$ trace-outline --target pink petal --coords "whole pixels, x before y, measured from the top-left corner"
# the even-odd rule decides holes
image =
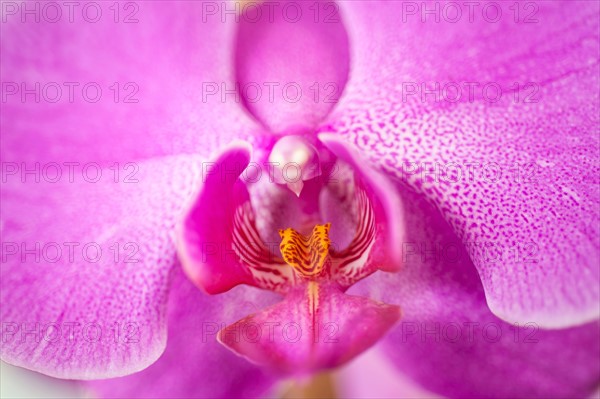
[[[427,389],[445,397],[476,398],[488,397],[503,398],[586,398],[596,389],[600,376],[600,329],[597,322],[562,330],[544,330],[534,321],[512,325],[498,318],[488,308],[483,287],[467,250],[439,212],[417,193],[406,190],[403,195],[409,228],[404,246],[405,266],[400,272],[391,274],[378,273],[358,283],[350,292],[373,297],[403,307],[403,319],[382,342],[382,348],[399,370]]]
[[[253,362],[285,374],[303,375],[323,369],[336,367],[348,361],[368,348],[384,335],[387,331],[400,317],[400,308],[371,300],[367,298],[345,295],[337,287],[316,283],[309,283],[292,290],[283,301],[262,311],[249,316],[223,329],[219,334],[219,339],[224,345]]]
[[[458,23],[430,14],[423,23],[423,8],[447,7],[445,3],[408,3],[418,8],[416,16],[407,11],[407,3],[391,2],[374,6],[369,2],[341,3],[348,25],[350,40],[353,45],[353,72],[345,95],[332,119],[331,128],[357,144],[372,160],[406,182],[435,204],[463,242],[491,245],[505,256],[498,263],[478,258],[473,259],[484,286],[487,302],[495,315],[509,321],[534,322],[547,327],[567,327],[595,320],[599,317],[600,235],[597,224],[600,205],[597,126],[599,122],[598,2],[553,2],[519,3],[519,24],[514,21],[513,3],[498,2],[503,14],[499,22],[489,22],[494,10],[487,9],[489,16],[483,15],[484,3],[475,8],[473,19],[464,6]],[[453,102],[451,93],[436,101],[434,95],[409,95],[414,86],[420,91],[422,82],[435,89],[436,81],[441,88],[454,82],[463,87],[461,100]],[[444,167],[453,163],[461,168],[463,174],[458,178],[423,173],[437,163]],[[472,100],[465,82],[479,82]],[[494,103],[494,88],[500,88],[504,96]],[[487,98],[482,87],[490,83]],[[531,13],[535,23],[524,22]]]
[[[349,66],[349,47],[347,35],[337,3],[332,1],[304,2],[286,1],[245,6],[238,26],[235,58],[236,74],[243,102],[252,115],[274,132],[305,130],[313,129],[329,112],[340,97],[348,78]]]
[[[192,281],[207,292],[213,294],[224,292],[239,284],[248,284],[273,290],[286,291],[293,273],[292,269],[270,251],[261,238],[256,227],[256,219],[245,183],[239,176],[249,176],[250,168],[246,169],[250,161],[250,146],[242,142],[233,144],[224,150],[214,162],[204,164],[204,181],[199,193],[192,203],[177,231],[178,250],[185,271]]]
[[[264,395],[274,381],[274,378],[245,360],[238,357],[217,342],[216,337],[218,331],[221,327],[246,314],[275,300],[275,295],[247,287],[240,287],[220,296],[207,296],[190,283],[179,268],[177,268],[169,301],[168,321],[169,325],[167,348],[157,362],[141,372],[126,377],[91,382],[89,386],[103,398],[211,398],[260,397]]]
[[[227,134],[245,135],[256,127],[238,104],[221,102],[220,93],[203,97],[203,83],[233,84],[232,68],[224,68],[231,53],[223,43],[231,42],[233,32],[218,20],[212,18],[201,24],[203,3],[152,2],[135,4],[119,11],[122,19],[139,7],[135,23],[115,23],[113,4],[100,3],[103,17],[97,23],[86,21],[77,5],[72,23],[66,7],[59,22],[35,22],[35,16],[27,16],[27,23],[21,23],[21,13],[2,16],[1,37],[3,93],[1,118],[3,175],[2,200],[2,253],[10,259],[2,264],[3,341],[2,356],[8,362],[63,378],[99,378],[136,372],[154,361],[163,350],[166,330],[164,316],[168,276],[175,256],[171,230],[190,189],[199,185],[199,166],[189,158],[133,163],[138,159],[183,152],[206,152],[227,140]],[[41,328],[57,322],[65,335],[70,323],[81,323],[73,339],[36,342],[34,335],[19,343],[22,328],[34,328],[37,322]],[[64,253],[59,261],[35,263],[28,254],[23,264],[18,255],[10,255],[14,243],[30,247],[59,244]],[[109,341],[115,323],[124,328],[138,327],[139,341],[126,344]],[[88,243],[98,243],[104,256],[96,264],[81,259],[81,247]],[[75,261],[68,261],[64,243],[79,242],[79,255]],[[87,94],[94,96],[94,86],[103,91],[97,103],[81,93],[86,84],[93,86]],[[98,325],[106,339],[95,343],[82,334],[95,332]],[[103,167],[101,182],[82,181],[82,173],[93,178],[97,166]],[[60,181],[54,185],[44,171],[62,170]],[[29,90],[40,84],[38,103],[35,94],[22,95],[22,85]],[[54,104],[53,92],[56,82],[63,96]],[[37,169],[43,183],[35,184],[36,175],[21,173]],[[135,250],[139,263],[125,263]],[[71,101],[67,84],[77,84]],[[70,185],[70,170],[74,170],[76,182]],[[14,95],[6,94],[16,86],[20,92]],[[118,262],[110,260],[118,247]]]
[[[24,4],[17,3],[17,14],[4,15],[1,28],[3,116],[1,122],[3,138],[2,161],[25,161],[30,168],[34,162],[97,162],[107,166],[116,161],[126,162],[159,155],[185,153],[199,153],[209,156],[211,149],[256,129],[255,123],[244,113],[240,102],[222,101],[223,90],[233,86],[232,48],[226,45],[233,42],[233,31],[216,16],[211,17],[206,4],[199,2],[153,2],[123,3],[115,7],[113,3],[72,4],[73,23],[69,19],[69,6],[58,3],[62,16],[58,22],[35,21],[35,14],[26,15],[27,24],[22,22]],[[55,9],[42,3],[31,4],[28,9],[45,8],[49,14]],[[38,103],[35,94],[24,94],[21,85],[27,90],[33,90],[39,82]],[[84,18],[93,18],[98,6],[102,15],[98,22],[89,22]],[[54,103],[57,86],[62,96]],[[102,92],[95,103],[97,87]],[[118,10],[119,23],[113,21]],[[73,91],[70,99],[69,84]]]
[[[195,157],[181,156],[134,164],[138,171],[126,180],[114,181],[114,170],[101,169],[101,179],[94,183],[83,180],[80,170],[75,171],[73,183],[66,178],[58,182],[22,183],[19,176],[8,176],[1,193],[2,249],[1,281],[2,359],[9,363],[61,378],[93,379],[119,376],[138,371],[153,363],[164,350],[166,337],[165,311],[169,277],[176,256],[171,234],[185,202],[200,179],[200,161]],[[90,179],[95,172],[89,171],[86,178]]]

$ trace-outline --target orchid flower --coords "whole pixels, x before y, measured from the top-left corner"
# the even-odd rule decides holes
[[[599,114],[599,3],[585,1],[471,5],[461,18],[446,13],[458,3],[366,2],[154,2],[101,4],[99,13],[48,14],[36,19],[21,3],[2,2],[2,171],[1,360],[60,379],[82,380],[101,397],[252,397],[274,395],[282,378],[309,380],[324,370],[343,370],[376,350],[388,359],[386,370],[442,397],[590,397],[600,383],[598,130]],[[456,171],[439,179],[435,165]],[[369,365],[359,373],[376,380]],[[492,101],[481,86],[498,91]]]

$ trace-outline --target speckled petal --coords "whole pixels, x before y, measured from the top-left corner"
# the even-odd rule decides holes
[[[24,183],[12,175],[2,186],[0,219],[2,231],[1,298],[2,343],[1,352],[3,361],[56,377],[75,379],[90,379],[120,376],[141,370],[156,360],[165,348],[166,330],[165,315],[169,277],[176,257],[172,234],[176,220],[200,179],[200,162],[196,157],[179,156],[136,163],[137,172],[124,181],[115,182],[112,169],[102,169],[98,182],[84,181],[81,174],[74,174],[74,181]]]
[[[102,398],[206,398],[217,399],[263,397],[275,381],[274,377],[243,359],[237,356],[217,342],[216,337],[218,330],[229,323],[276,300],[276,295],[248,287],[239,287],[227,293],[216,296],[209,296],[203,293],[189,281],[179,267],[177,267],[168,306],[168,333],[167,348],[158,361],[143,371],[126,377],[91,382],[87,385]]]
[[[409,184],[432,202],[454,229],[462,242],[494,247],[498,260],[474,258],[492,312],[506,321],[534,322],[547,327],[567,327],[598,319],[600,251],[598,222],[600,205],[598,150],[599,98],[599,4],[595,2],[563,2],[515,3],[520,13],[516,16],[513,3],[494,3],[502,9],[498,22],[491,7],[476,6],[471,17],[466,5],[458,21],[444,15],[446,4],[389,2],[375,7],[369,2],[340,3],[347,24],[352,48],[352,73],[344,97],[331,117],[331,128],[353,142],[378,165]],[[423,14],[426,5],[434,14]]]
[[[597,387],[600,380],[600,327],[598,322],[560,330],[544,330],[534,321],[525,321],[515,325],[503,321],[489,310],[482,284],[469,254],[477,249],[465,247],[439,212],[417,193],[403,190],[403,199],[406,206],[407,222],[411,228],[407,232],[407,240],[404,245],[405,266],[399,273],[376,273],[350,289],[348,293],[364,295],[402,307],[403,316],[401,321],[382,342],[381,348],[401,372],[434,393],[451,398],[588,398]]]
[[[229,62],[234,31],[218,17],[204,18],[203,2],[155,2],[119,4],[102,2],[83,5],[60,3],[3,4],[0,44],[2,55],[2,221],[2,334],[2,358],[11,363],[63,378],[100,378],[136,372],[154,361],[164,348],[165,328],[164,309],[169,271],[175,256],[171,230],[189,192],[199,186],[199,168],[192,159],[144,160],[169,154],[194,153],[206,154],[233,135],[240,137],[257,127],[238,103],[220,101],[221,84],[233,86],[233,68]],[[126,329],[137,328],[140,341],[129,343],[112,340],[116,325]],[[57,6],[62,14],[58,21],[50,21]],[[95,264],[84,257],[96,258],[96,248],[103,252]],[[45,11],[27,14],[20,6]],[[104,334],[97,343],[93,334],[100,331]],[[23,253],[39,245],[37,254]],[[57,338],[57,326],[67,339]],[[78,327],[71,337],[69,328]],[[57,261],[56,249],[62,251]]]
[[[234,89],[234,70],[231,60],[233,48],[233,17],[223,24],[220,14],[210,14],[206,3],[183,1],[153,1],[122,3],[99,2],[86,4],[72,3],[35,3],[26,7],[30,10],[38,9],[38,13],[25,14],[23,3],[7,3],[1,26],[0,44],[2,53],[2,161],[27,162],[30,169],[33,162],[98,162],[104,166],[156,156],[184,153],[198,153],[207,157],[215,147],[255,130],[256,124],[244,111],[240,102],[222,100],[223,90]],[[62,17],[53,21],[57,8]],[[16,13],[10,14],[11,5],[16,6]]]

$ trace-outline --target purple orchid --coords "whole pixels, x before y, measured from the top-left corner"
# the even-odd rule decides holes
[[[81,380],[102,397],[250,397],[274,395],[282,378],[311,379],[320,371],[357,365],[377,350],[389,360],[385,371],[446,397],[589,397],[600,385],[600,255],[599,201],[599,3],[549,1],[516,3],[396,2],[159,2],[74,5],[2,2],[2,175],[1,360],[57,378]],[[377,381],[371,364],[359,372]],[[348,397],[359,397],[362,393],[340,389]],[[367,395],[379,396],[374,385]]]

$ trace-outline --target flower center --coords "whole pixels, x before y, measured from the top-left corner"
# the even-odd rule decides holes
[[[283,230],[279,230],[279,234],[282,240],[280,246],[280,250],[284,261],[291,266],[303,277],[314,277],[320,275],[329,259],[329,250],[331,243],[329,238],[330,222],[323,225],[316,225],[313,229],[310,236],[306,237],[291,228]]]

